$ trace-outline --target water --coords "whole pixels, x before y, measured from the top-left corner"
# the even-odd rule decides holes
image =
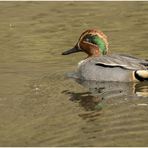
[[[75,70],[78,62],[87,56],[82,53],[65,56],[60,53],[72,47],[77,41],[80,34],[85,30],[89,28],[99,28],[108,35],[111,52],[127,53],[142,58],[148,58],[148,47],[147,43],[148,31],[147,27],[148,23],[148,2],[21,2],[0,2],[0,68],[0,146],[148,146],[148,121],[147,114],[148,110],[147,83],[135,84],[99,84],[92,82],[77,82],[72,79],[65,78],[65,74]],[[110,89],[115,87],[116,85],[120,86],[120,90]],[[103,85],[103,89],[99,88]]]

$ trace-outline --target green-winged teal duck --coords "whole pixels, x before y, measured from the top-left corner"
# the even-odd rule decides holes
[[[62,53],[63,55],[67,55],[73,53],[81,51],[85,52],[88,56],[87,58],[79,62],[78,67],[78,72],[81,80],[82,79],[86,80],[105,81],[117,81],[122,82],[141,81],[148,80],[148,71],[147,67],[148,65],[148,61],[146,60],[140,59],[132,56],[120,54],[108,54],[108,43],[106,35],[102,32],[98,30],[94,29],[89,29],[82,33],[77,43],[73,48]]]

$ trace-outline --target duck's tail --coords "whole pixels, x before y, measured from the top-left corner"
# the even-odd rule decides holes
[[[138,70],[134,72],[134,75],[136,79],[140,81],[144,81],[144,80],[148,81],[148,70]]]

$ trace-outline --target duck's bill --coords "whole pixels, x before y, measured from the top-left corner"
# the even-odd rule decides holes
[[[68,50],[62,53],[62,55],[66,55],[78,52],[83,51],[81,50],[76,47],[73,48]]]

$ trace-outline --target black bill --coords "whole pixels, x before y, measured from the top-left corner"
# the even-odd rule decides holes
[[[67,55],[73,53],[79,52],[82,51],[82,50],[78,48],[75,46],[75,47],[66,51],[61,54],[63,55]]]

